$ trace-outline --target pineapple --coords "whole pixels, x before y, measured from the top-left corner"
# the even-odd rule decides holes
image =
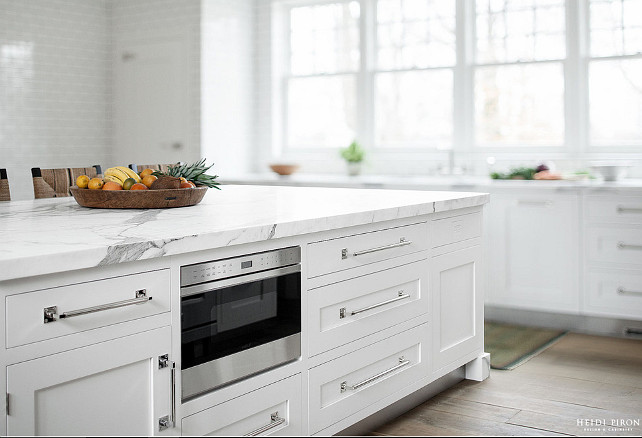
[[[157,171],[152,174],[158,177],[163,176],[184,177],[186,180],[191,181],[198,186],[205,186],[220,190],[219,183],[215,181],[218,175],[213,175],[215,176],[205,174],[206,171],[210,169],[213,165],[206,166],[205,159],[203,159],[195,163],[188,165],[179,163],[173,166],[169,166],[167,173]]]

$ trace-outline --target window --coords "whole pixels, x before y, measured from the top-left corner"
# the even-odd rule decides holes
[[[456,2],[439,0],[378,0],[376,12],[376,65],[374,82],[375,142],[376,147],[451,147],[453,128],[453,71],[456,61]]]
[[[474,76],[475,102],[475,135],[477,144],[487,146],[561,146],[564,141],[564,78],[565,38],[565,13],[564,0],[538,0],[511,2],[492,0],[476,0],[476,59]]]
[[[287,64],[282,96],[284,145],[287,151],[307,151],[343,147],[356,139],[381,158],[400,157],[406,159],[442,149],[472,152],[515,153],[567,152],[575,156],[594,151],[642,151],[642,0],[285,0],[287,14]]]
[[[595,146],[613,146],[640,145],[642,137],[642,0],[590,0],[590,55],[588,60],[590,124],[590,143]]]
[[[288,146],[296,148],[337,146],[347,144],[356,136],[357,116],[357,75],[360,63],[359,26],[360,7],[358,2],[351,1],[290,8],[289,16],[290,30],[289,73],[286,89],[287,96],[286,141]]]

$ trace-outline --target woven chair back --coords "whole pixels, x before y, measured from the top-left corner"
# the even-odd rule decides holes
[[[74,185],[78,176],[82,175],[86,175],[92,178],[102,174],[101,165],[96,165],[92,167],[80,168],[66,168],[48,169],[32,168],[32,178],[34,190],[34,195],[36,199],[52,198],[57,197],[66,197],[71,196],[70,187]]]
[[[7,175],[6,169],[0,167],[0,201],[9,201],[11,200],[9,184],[8,180]]]

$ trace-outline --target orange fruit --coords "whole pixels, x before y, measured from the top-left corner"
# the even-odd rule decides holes
[[[103,184],[102,190],[121,190],[124,188],[119,184],[118,183],[111,181],[109,181]]]
[[[102,188],[104,184],[103,180],[100,178],[92,178],[88,183],[88,188],[93,190],[97,190],[102,189]]]
[[[89,184],[90,178],[86,175],[80,175],[76,180],[76,184],[79,188],[84,189],[88,187],[88,182]]]
[[[137,183],[133,185],[132,185],[130,189],[131,190],[148,190],[148,187],[145,185],[141,183]]]
[[[154,171],[153,169],[149,168],[147,169],[143,169],[145,170],[141,171],[139,175],[141,179],[142,179],[147,176],[152,174]]]
[[[142,178],[142,183],[149,188],[150,188],[154,181],[157,180],[157,177],[153,175],[147,175]]]
[[[180,183],[180,188],[195,188],[195,186],[192,182],[188,181],[184,181]]]

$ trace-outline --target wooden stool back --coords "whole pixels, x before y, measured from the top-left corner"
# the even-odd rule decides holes
[[[82,168],[66,168],[48,169],[32,168],[32,178],[34,190],[34,195],[36,199],[40,199],[58,197],[66,197],[71,196],[69,189],[75,182],[78,176],[82,175],[86,175],[92,178],[102,174],[101,165],[96,165],[92,167]]]
[[[6,169],[0,167],[0,201],[11,201],[9,185]]]

